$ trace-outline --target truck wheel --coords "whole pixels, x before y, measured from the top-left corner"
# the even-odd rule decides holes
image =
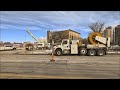
[[[16,48],[13,48],[13,50],[16,50]]]
[[[97,52],[98,57],[99,56],[101,56],[105,55],[105,51],[103,49],[99,49]]]
[[[95,56],[96,55],[96,51],[92,49],[88,51],[88,55],[91,56]]]
[[[80,51],[80,53],[78,54],[82,55],[86,55],[87,51],[85,48],[81,48]]]
[[[62,54],[62,50],[59,49],[55,51],[55,53],[57,56],[61,56]]]

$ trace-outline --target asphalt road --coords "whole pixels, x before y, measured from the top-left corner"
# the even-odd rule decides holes
[[[0,78],[9,79],[120,79],[120,57],[119,55],[115,55],[97,56],[79,56],[75,55],[71,56],[54,56],[55,62],[50,62],[51,56],[49,55],[0,55]]]

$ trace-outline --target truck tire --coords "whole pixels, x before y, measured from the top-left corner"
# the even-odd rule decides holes
[[[81,48],[79,52],[79,55],[86,55],[87,51],[86,48]]]
[[[13,48],[13,50],[16,50],[16,48]]]
[[[105,51],[103,49],[99,49],[97,52],[98,57],[99,56],[101,56],[105,55]]]
[[[55,55],[60,56],[62,55],[62,50],[61,49],[57,49],[55,52]]]
[[[95,56],[96,55],[96,51],[92,49],[88,50],[88,55],[91,56]]]

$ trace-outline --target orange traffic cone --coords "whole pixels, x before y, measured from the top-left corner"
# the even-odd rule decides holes
[[[54,62],[55,61],[54,58],[54,48],[52,48],[52,52],[51,61]]]

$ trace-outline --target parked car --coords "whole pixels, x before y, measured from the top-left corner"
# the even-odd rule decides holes
[[[15,48],[14,45],[10,44],[8,45],[2,45],[0,46],[0,50],[16,50],[16,46]]]

